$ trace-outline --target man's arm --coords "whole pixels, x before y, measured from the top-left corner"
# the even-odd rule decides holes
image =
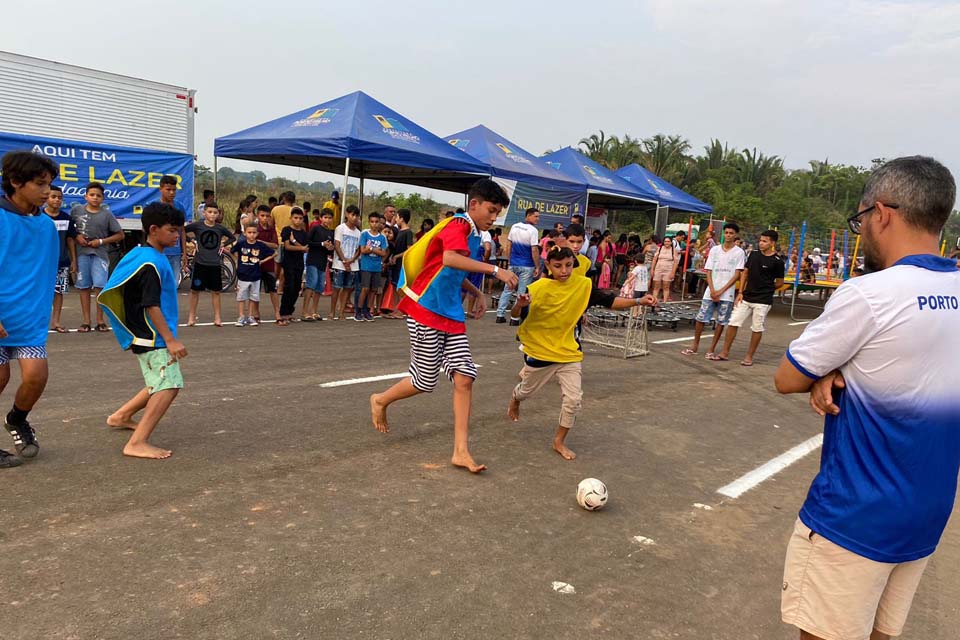
[[[743,269],[738,269],[728,282],[723,288],[719,290],[718,295],[721,295],[732,286],[733,286],[740,277]]]
[[[165,319],[159,306],[151,306],[146,308],[147,315],[157,332],[166,344],[166,349],[176,361],[188,355],[185,346],[178,340],[173,335],[167,324]]]
[[[781,359],[774,377],[775,386],[777,391],[782,394],[797,393],[807,393],[818,379],[809,376],[798,369],[786,354]]]
[[[531,246],[531,252],[534,264],[536,274],[539,274],[541,269],[540,258],[540,247],[539,243],[535,243],[535,244]]]
[[[499,269],[488,263],[484,263],[470,258],[454,250],[446,250],[443,254],[443,265],[452,268],[474,273],[481,273],[495,276],[499,280],[515,289],[518,284],[518,277],[511,271],[503,269]]]
[[[744,268],[740,274],[740,285],[738,293],[735,300],[735,305],[741,302],[746,291],[747,282],[748,278],[748,273],[749,269]]]

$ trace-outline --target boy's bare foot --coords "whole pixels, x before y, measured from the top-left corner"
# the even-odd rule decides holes
[[[168,458],[172,455],[172,451],[159,448],[147,443],[141,443],[135,444],[127,443],[123,450],[123,455],[134,457],[154,459],[164,459]]]
[[[106,422],[109,427],[116,429],[127,429],[134,430],[138,427],[138,423],[130,418],[125,418],[117,416],[117,414],[113,414],[107,418]]]
[[[476,463],[469,453],[457,454],[455,452],[450,462],[455,466],[465,468],[472,473],[479,473],[487,469],[486,465]]]
[[[571,450],[567,447],[566,447],[564,443],[555,441],[553,444],[553,449],[565,459],[568,460],[573,460],[576,458],[576,454]]]
[[[512,397],[508,407],[507,413],[509,418],[510,418],[515,422],[519,420],[520,414],[519,416],[520,401]]]
[[[381,394],[372,394],[370,397],[370,402],[372,421],[376,430],[382,433],[389,433],[389,427],[386,414],[386,406],[380,403]]]

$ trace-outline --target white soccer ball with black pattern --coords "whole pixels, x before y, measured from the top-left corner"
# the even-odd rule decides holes
[[[608,491],[606,485],[600,480],[593,478],[588,478],[581,481],[578,486],[576,495],[577,503],[583,508],[589,511],[594,511],[600,509],[607,503],[608,497]]]

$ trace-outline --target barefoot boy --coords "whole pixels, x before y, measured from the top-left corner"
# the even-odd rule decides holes
[[[118,264],[98,299],[107,316],[121,347],[137,355],[146,386],[106,420],[110,427],[132,429],[133,433],[122,451],[126,456],[158,459],[169,458],[171,451],[151,445],[147,440],[184,385],[178,361],[187,355],[185,347],[176,337],[178,322],[177,283],[169,261],[162,253],[163,249],[175,245],[184,222],[184,213],[168,204],[158,202],[148,205],[142,212],[142,223],[147,243],[129,252]],[[139,424],[132,419],[135,413],[145,409]],[[216,210],[207,206],[206,214]]]
[[[519,421],[519,404],[542,388],[555,377],[561,386],[562,400],[559,424],[554,437],[553,449],[567,460],[573,460],[577,455],[565,445],[565,440],[581,411],[583,353],[577,336],[580,319],[589,306],[600,305],[616,310],[622,310],[642,305],[654,306],[657,300],[651,295],[635,298],[617,297],[594,288],[591,280],[577,273],[577,254],[569,247],[554,246],[547,254],[546,263],[549,275],[528,286],[527,293],[520,296],[511,311],[511,318],[517,320],[526,312],[526,317],[517,331],[524,357],[524,365],[520,372],[521,382],[514,388],[507,415],[514,421]]]
[[[56,164],[44,156],[22,150],[3,155],[0,202],[0,315],[0,393],[5,389],[11,374],[10,360],[18,360],[22,380],[15,394],[12,409],[6,414],[5,427],[13,438],[16,451],[23,458],[33,458],[39,453],[39,446],[33,429],[26,418],[42,394],[48,378],[47,350],[48,321],[54,294],[59,254],[59,241],[56,225],[48,215],[38,215],[40,206],[47,200],[52,180],[59,170]],[[21,458],[0,449],[0,468],[12,468],[23,463]]]
[[[469,272],[487,273],[516,289],[518,280],[516,274],[468,257],[477,253],[482,232],[490,228],[509,199],[503,189],[491,179],[481,179],[470,188],[468,212],[444,220],[405,253],[400,284],[405,296],[398,309],[408,315],[407,323],[411,346],[410,377],[402,380],[383,393],[372,395],[370,399],[373,423],[376,429],[384,433],[389,431],[386,413],[391,403],[435,389],[441,369],[452,380],[454,387],[454,449],[451,463],[475,473],[485,470],[485,466],[475,462],[468,449],[469,420],[473,382],[478,374],[465,332],[465,317],[459,292],[464,288],[479,297],[479,291],[465,279]],[[475,314],[480,318],[487,308],[481,295]]]

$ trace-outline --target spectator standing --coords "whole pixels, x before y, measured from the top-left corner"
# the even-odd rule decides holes
[[[197,206],[197,216],[199,220],[203,220],[203,210],[207,205],[215,203],[216,200],[215,195],[215,191],[207,189],[204,189],[202,195],[204,200]]]
[[[260,299],[260,291],[262,275],[261,264],[265,259],[272,257],[274,250],[270,248],[264,243],[258,240],[258,227],[256,223],[248,222],[242,235],[230,250],[237,256],[237,288],[238,318],[236,326],[258,326],[259,322],[255,318],[255,312]]]
[[[503,290],[496,313],[496,323],[506,323],[506,313],[511,304],[511,298],[514,294],[521,295],[525,293],[527,287],[534,279],[540,268],[540,248],[538,242],[539,233],[537,227],[539,220],[540,212],[535,208],[527,208],[524,222],[517,223],[512,226],[507,238],[505,251],[509,253],[509,268],[517,277],[518,283],[515,288],[509,285]],[[511,319],[511,325],[515,326],[519,325],[519,321]]]
[[[78,246],[76,287],[80,292],[82,323],[78,331],[84,333],[91,331],[91,291],[97,296],[106,283],[109,275],[109,244],[122,242],[124,236],[121,226],[104,202],[104,191],[102,183],[92,182],[85,189],[85,204],[75,204],[71,209],[71,216],[77,232],[75,240]],[[97,304],[96,315],[96,331],[102,332],[108,331],[102,308]]]
[[[184,225],[179,226],[179,236],[176,243],[172,246],[163,248],[163,254],[168,260],[178,283],[187,266],[187,258],[183,248],[186,240]],[[160,178],[158,189],[161,203],[176,207],[175,200],[178,183],[177,177],[173,175],[165,175]],[[185,212],[186,223],[192,222],[192,216]]]
[[[77,234],[75,225],[70,215],[62,210],[63,193],[60,187],[51,184],[49,195],[42,211],[53,220],[57,228],[60,245],[58,267],[56,282],[54,289],[52,326],[57,333],[67,333],[68,329],[61,324],[61,315],[64,295],[69,291],[70,273],[77,274],[77,256],[75,240]]]
[[[286,191],[280,195],[280,203],[272,209],[271,214],[273,221],[273,225],[276,231],[278,240],[282,243],[280,236],[285,228],[290,226],[291,214],[296,197],[294,192],[290,191]]]
[[[374,321],[370,308],[373,299],[380,288],[383,259],[388,256],[388,241],[385,235],[381,233],[384,223],[383,217],[378,212],[373,212],[368,216],[369,228],[361,233],[359,243],[360,251],[359,268],[361,293],[354,315],[354,320],[359,322],[366,321],[370,322]]]
[[[328,208],[332,210],[334,214],[331,230],[335,229],[342,221],[340,195],[337,190],[332,191],[330,199],[323,204],[322,208],[326,209]]]
[[[960,400],[956,386],[956,343],[960,330],[960,314],[952,306],[960,296],[960,276],[953,262],[939,257],[939,236],[953,208],[956,194],[955,180],[946,167],[931,158],[917,156],[892,159],[869,175],[856,211],[847,219],[851,232],[859,234],[868,275],[845,281],[830,298],[823,311],[787,349],[774,378],[779,393],[811,393],[810,403],[825,418],[820,470],[813,481],[787,546],[781,600],[782,621],[800,628],[802,638],[866,638],[886,640],[901,633],[923,573],[954,508],[960,462]]]
[[[333,292],[331,300],[330,320],[342,320],[347,305],[357,285],[358,264],[361,230],[359,229],[360,215],[359,208],[354,205],[349,205],[346,210],[344,222],[337,226],[334,233],[334,251],[331,272]]]
[[[281,231],[281,243],[283,247],[281,266],[283,270],[283,290],[280,307],[280,318],[277,322],[277,326],[287,326],[293,317],[300,294],[305,266],[304,255],[309,251],[308,235],[304,225],[304,212],[300,209],[295,207],[291,209],[290,224]]]
[[[333,219],[333,210],[324,208],[321,212],[319,220],[311,224],[307,236],[308,251],[306,265],[305,293],[303,317],[304,321],[319,321],[323,319],[317,312],[319,301],[326,287],[327,268],[334,246],[334,232],[329,228]]]
[[[406,252],[415,242],[414,236],[409,224],[411,217],[410,209],[399,209],[397,215],[398,229],[389,261],[390,266],[391,282],[395,289],[394,293],[395,301],[393,312],[383,317],[391,319],[401,319],[406,316],[397,308],[402,294],[399,288],[399,283],[403,257]]]
[[[195,237],[197,246],[191,278],[191,288],[189,296],[189,308],[188,327],[196,324],[200,292],[206,291],[210,292],[214,313],[214,326],[222,327],[220,294],[223,288],[221,260],[221,251],[224,241],[232,241],[235,237],[227,228],[216,222],[220,213],[219,206],[214,202],[208,202],[203,209],[203,222],[194,222],[186,227],[186,233]]]
[[[267,205],[260,205],[257,209],[258,222],[257,227],[257,240],[264,243],[268,248],[272,249],[272,254],[260,261],[261,274],[260,283],[260,294],[267,293],[270,299],[274,312],[274,318],[279,320],[279,303],[276,253],[279,247],[277,240],[277,235],[272,225],[271,208]],[[259,300],[253,304],[253,317],[257,325],[260,321],[260,313]]]

